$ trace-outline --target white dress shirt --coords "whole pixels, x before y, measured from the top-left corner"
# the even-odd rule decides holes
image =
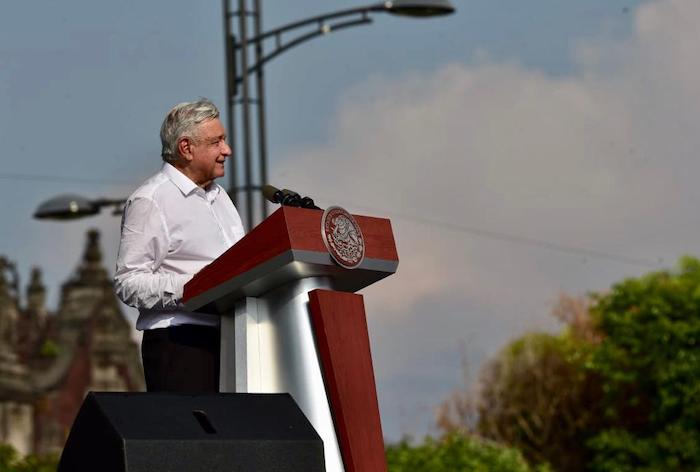
[[[166,163],[158,173],[150,178],[129,197],[125,206],[121,228],[121,238],[114,279],[116,293],[125,304],[138,308],[139,312],[136,328],[141,330],[188,324],[217,326],[220,321],[217,316],[186,311],[180,302],[184,286],[197,272],[210,263],[243,237],[244,231],[239,214],[224,189],[213,182],[204,190],[173,166]]]

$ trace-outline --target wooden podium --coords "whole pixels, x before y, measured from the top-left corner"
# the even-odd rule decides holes
[[[362,296],[353,293],[395,272],[399,263],[390,220],[363,216],[354,216],[364,236],[365,257],[356,269],[346,269],[334,262],[324,243],[321,227],[322,211],[281,207],[220,257],[201,271],[186,285],[183,300],[187,309],[221,315],[221,363],[220,388],[221,392],[290,393],[323,440],[327,472],[373,472],[387,469],[367,327]]]

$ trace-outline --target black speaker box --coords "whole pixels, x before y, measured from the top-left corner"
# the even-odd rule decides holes
[[[104,393],[89,392],[74,422],[59,463],[58,472],[273,472],[308,472],[325,471],[322,440],[289,394],[234,394]]]

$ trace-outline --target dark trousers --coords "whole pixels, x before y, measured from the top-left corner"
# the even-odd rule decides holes
[[[172,327],[147,330],[143,331],[142,348],[142,355],[147,391],[152,392],[171,392],[190,393],[219,392],[220,331],[218,327],[194,325],[181,325]]]

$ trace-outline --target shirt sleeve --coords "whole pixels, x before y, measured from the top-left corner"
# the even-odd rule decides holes
[[[163,213],[155,201],[149,198],[137,197],[127,202],[122,219],[120,243],[114,279],[116,295],[126,304],[137,308],[156,309],[164,309],[180,307],[179,302],[183,294],[184,285],[193,276],[189,274],[163,273],[160,269],[163,261],[167,255],[170,241]]]

